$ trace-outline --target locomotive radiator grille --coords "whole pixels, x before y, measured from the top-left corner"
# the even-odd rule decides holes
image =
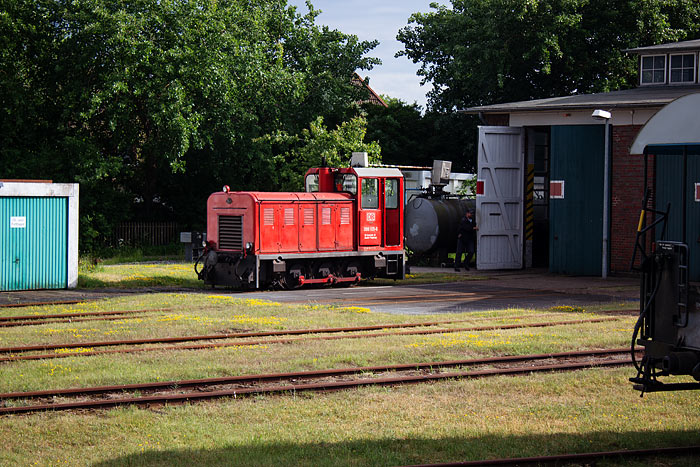
[[[242,216],[219,216],[219,229],[218,236],[220,249],[239,250],[243,250],[242,231]]]

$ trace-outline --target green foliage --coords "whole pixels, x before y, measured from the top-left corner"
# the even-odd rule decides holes
[[[184,259],[184,247],[182,243],[177,242],[166,245],[148,246],[134,247],[125,245],[106,249],[98,249],[95,253],[100,258],[99,262],[106,265],[112,265],[126,263],[137,263],[157,261],[175,261]]]
[[[259,152],[257,138],[280,132],[295,136],[319,116],[337,124],[355,117],[361,90],[349,82],[356,69],[370,69],[380,61],[365,55],[378,44],[315,25],[316,9],[302,16],[282,0],[63,0],[0,0],[0,151],[0,173],[3,178],[47,178],[59,182],[81,183],[81,248],[93,250],[107,239],[115,223],[127,219],[169,219],[186,226],[203,227],[205,199],[225,181],[236,189],[267,188],[271,169],[278,165],[277,153]]]
[[[301,131],[299,135],[291,135],[285,132],[279,132],[261,139],[260,143],[286,148],[281,153],[273,158],[274,168],[271,172],[273,185],[280,189],[288,191],[304,191],[303,177],[308,167],[319,167],[324,162],[331,167],[349,167],[352,152],[367,152],[371,163],[381,162],[380,155],[380,145],[376,142],[364,143],[367,123],[363,117],[356,117],[337,126],[335,130],[328,130],[322,117],[318,117],[315,121],[311,122],[310,127]]]
[[[448,111],[457,108],[503,102],[525,100],[577,93],[606,91],[636,85],[636,58],[624,54],[624,49],[693,38],[700,34],[700,3],[686,0],[629,0],[614,2],[603,0],[451,0],[452,8],[431,4],[435,11],[412,14],[409,25],[397,34],[406,49],[399,54],[421,63],[420,74],[425,82],[433,82],[434,89],[429,95],[431,108]]]
[[[476,165],[474,155],[476,146],[470,124],[474,121],[474,117],[450,112],[437,112],[431,111],[423,113],[421,107],[415,103],[410,105],[398,99],[382,96],[389,107],[368,104],[363,107],[368,123],[366,141],[377,141],[382,149],[382,160],[388,164],[431,167],[435,159],[453,161],[453,171],[474,172]]]
[[[462,195],[470,195],[470,197],[475,197],[476,193],[477,177],[472,177],[472,178],[465,180],[457,191],[457,194]]]

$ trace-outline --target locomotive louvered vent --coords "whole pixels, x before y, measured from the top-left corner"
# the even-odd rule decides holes
[[[340,224],[343,225],[349,225],[350,223],[350,209],[345,207],[343,207],[342,209],[341,207]]]
[[[314,210],[311,208],[304,208],[304,225],[313,225],[314,223]]]
[[[265,208],[264,211],[264,225],[269,226],[273,226],[274,224],[274,219],[275,217],[273,208]]]
[[[285,208],[284,211],[284,221],[285,225],[293,225],[295,224],[294,220],[295,218],[294,213],[294,209],[292,208]]]
[[[323,207],[322,210],[322,220],[321,224],[324,225],[330,225],[331,223],[331,208],[327,207]]]
[[[242,216],[219,216],[219,249],[236,250],[243,250],[242,231]]]

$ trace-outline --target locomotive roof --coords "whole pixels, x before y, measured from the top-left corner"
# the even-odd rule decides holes
[[[240,194],[249,195],[255,199],[261,201],[313,201],[317,200],[326,201],[344,201],[353,200],[352,196],[346,193],[326,192],[242,192],[231,192],[231,194]]]
[[[403,177],[402,173],[399,169],[395,168],[375,167],[353,167],[352,169],[358,176],[363,177]]]

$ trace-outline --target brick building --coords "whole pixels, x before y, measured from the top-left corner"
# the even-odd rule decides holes
[[[700,39],[627,50],[639,56],[640,79],[638,88],[605,93],[577,95],[468,108],[465,112],[479,115],[483,123],[479,130],[479,145],[477,219],[480,224],[478,267],[484,269],[534,267],[548,267],[551,272],[578,275],[601,275],[629,272],[644,189],[644,158],[629,153],[631,145],[645,123],[665,106],[679,97],[699,92],[698,69]],[[654,158],[650,157],[647,183],[652,191],[655,186]]]

